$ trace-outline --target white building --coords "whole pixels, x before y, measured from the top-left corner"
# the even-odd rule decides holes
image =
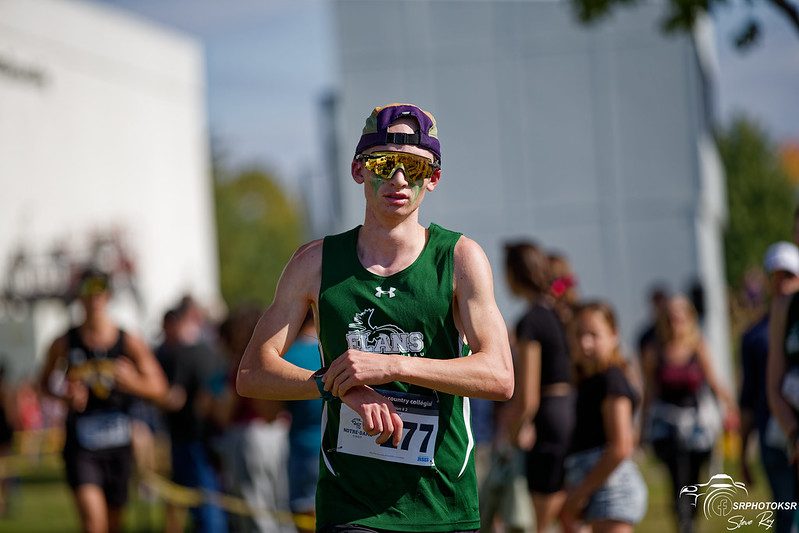
[[[609,299],[620,315],[623,333],[629,345],[648,316],[646,293],[652,282],[663,281],[682,291],[691,280],[699,279],[706,289],[706,333],[723,371],[729,376],[729,348],[721,234],[725,216],[724,179],[710,131],[710,82],[715,54],[706,27],[693,38],[684,35],[665,38],[657,26],[664,9],[657,1],[618,11],[595,26],[585,27],[575,21],[568,1],[398,1],[338,0],[333,4],[337,28],[340,90],[335,112],[339,148],[336,153],[342,207],[337,224],[341,231],[363,221],[363,192],[353,185],[348,169],[364,120],[373,106],[394,102],[412,102],[432,111],[437,117],[443,156],[443,176],[439,187],[426,200],[422,218],[466,233],[482,245],[491,259],[500,307],[511,325],[521,311],[521,304],[510,299],[502,272],[503,243],[511,238],[531,237],[549,249],[564,251],[576,269],[582,295]]]
[[[111,7],[74,1],[40,0],[5,0],[0,3],[0,247],[0,268],[5,289],[20,280],[9,280],[12,256],[23,250],[29,275],[40,287],[49,272],[54,272],[53,287],[63,283],[63,271],[55,268],[51,250],[61,247],[72,260],[88,255],[87,244],[96,235],[118,234],[133,262],[142,305],[136,306],[123,290],[112,311],[126,327],[149,334],[155,330],[166,307],[188,290],[204,303],[218,303],[218,268],[208,151],[203,55],[196,41]],[[8,305],[0,306],[0,350],[29,365],[67,320],[60,303],[34,304],[32,315],[11,312]]]

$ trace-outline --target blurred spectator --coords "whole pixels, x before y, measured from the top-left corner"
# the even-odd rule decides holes
[[[176,312],[180,315],[185,318],[186,323],[182,326],[185,328],[192,328],[192,335],[196,334],[198,339],[210,346],[215,346],[218,340],[216,329],[208,318],[206,311],[193,296],[187,294],[181,298],[176,308]]]
[[[714,396],[724,404],[727,427],[737,426],[737,406],[728,392],[717,379],[708,348],[702,336],[695,311],[690,301],[682,295],[669,298],[663,320],[658,326],[658,341],[646,348],[644,356],[645,390],[644,412],[649,421],[645,436],[651,441],[656,455],[667,467],[672,482],[679,532],[684,533],[693,531],[693,517],[696,511],[687,498],[678,498],[681,487],[698,484],[701,470],[708,461],[712,450],[721,432],[722,422]]]
[[[768,355],[768,334],[769,314],[767,313],[743,334],[741,342],[741,355],[743,378],[739,402],[741,411],[741,423],[740,432],[742,445],[740,459],[744,482],[748,485],[753,483],[747,460],[749,437],[753,429],[757,430],[761,461],[770,485],[774,501],[796,501],[796,483],[786,452],[786,439],[775,419],[770,416],[766,392],[766,371]],[[790,243],[780,242],[768,247],[764,263],[766,271],[769,275],[770,292],[775,298],[789,294],[788,284],[799,275],[799,248]],[[795,512],[788,510],[777,510],[776,515],[775,533],[790,533]]]
[[[788,279],[783,285],[783,290],[789,294],[780,296],[776,294],[772,302],[769,321],[768,356],[766,384],[767,397],[772,416],[776,419],[787,438],[788,459],[791,464],[795,482],[797,482],[797,457],[799,457],[799,301],[796,290],[796,281]],[[795,216],[795,231],[799,223],[799,216]]]
[[[206,493],[220,491],[220,485],[213,467],[207,440],[209,428],[210,406],[214,383],[223,368],[221,358],[201,337],[199,324],[184,306],[164,315],[164,342],[157,350],[157,356],[169,383],[169,391],[161,404],[166,412],[166,423],[170,433],[171,447],[172,480],[178,484],[200,490]],[[191,509],[194,531],[214,533],[227,531],[227,520],[222,509],[206,499],[202,505]],[[172,532],[184,530],[182,513],[174,507],[167,506],[167,530]]]
[[[478,487],[481,486],[487,474],[492,452],[491,449],[495,434],[495,425],[494,420],[496,407],[493,401],[476,398],[471,398],[470,401],[471,422],[475,444],[475,465],[478,482]]]
[[[508,428],[508,416],[515,416],[513,404],[494,402],[472,398],[470,402],[472,406],[473,429],[475,438],[475,453],[478,478],[481,524],[480,533],[488,533],[499,530],[508,533],[518,533],[532,531],[535,525],[535,519],[527,479],[525,464],[527,450],[523,450],[509,441]],[[495,417],[487,418],[494,413]],[[528,445],[532,444],[528,438]]]
[[[319,472],[319,464],[322,404],[321,398],[312,400],[290,401],[285,403],[291,416],[291,426],[289,434],[289,455],[288,462],[290,507],[292,512],[300,515],[315,516],[315,495]],[[314,371],[321,366],[321,360],[312,312],[309,310],[298,334],[297,339],[285,355],[285,360],[300,367]],[[298,528],[300,532],[311,532],[311,529]]]
[[[701,326],[704,322],[706,310],[706,298],[704,286],[701,280],[695,278],[688,286],[687,294],[696,312],[697,320]]]
[[[235,378],[241,358],[262,312],[255,307],[242,307],[232,311],[220,327],[220,336],[228,356],[228,369],[226,385],[214,402],[214,415],[218,424],[225,429],[219,448],[222,461],[225,490],[244,499],[255,512],[254,516],[235,515],[230,517],[231,532],[291,532],[295,530],[288,512],[289,506],[287,461],[288,457],[288,415],[283,402],[250,399],[239,396],[235,389]],[[317,424],[316,443],[320,441],[320,432]],[[318,444],[315,467],[318,472]],[[319,357],[317,352],[315,364],[318,368]]]
[[[508,416],[510,441],[523,449],[529,449],[527,456],[527,478],[535,512],[539,532],[546,531],[558,515],[565,499],[563,462],[568,449],[574,427],[574,397],[571,385],[571,365],[563,326],[548,297],[553,277],[550,268],[552,263],[538,247],[528,241],[505,245],[505,264],[508,282],[512,293],[528,302],[528,309],[516,325],[514,352],[516,384],[514,396],[509,407],[512,413]],[[560,294],[570,314],[571,304],[568,298],[569,290]],[[561,280],[572,275],[562,269]]]
[[[797,206],[794,211],[792,232],[793,240],[795,245],[799,246],[799,206]]]
[[[0,518],[4,517],[8,510],[8,505],[9,489],[11,481],[10,474],[4,470],[6,465],[5,458],[11,455],[13,442],[15,422],[14,417],[13,393],[10,389],[5,375],[6,373],[4,365],[0,364]]]
[[[760,267],[752,267],[745,272],[743,280],[742,293],[741,297],[744,308],[747,309],[760,310],[765,301],[765,287],[767,282],[764,273]]]
[[[577,380],[576,425],[579,429],[574,436],[566,462],[566,479],[568,494],[562,513],[565,532],[577,531],[579,522],[587,523],[595,531],[622,533],[632,532],[634,525],[643,518],[647,508],[647,488],[637,466],[630,459],[634,449],[633,413],[640,398],[627,379],[625,369],[626,363],[620,351],[619,338],[615,315],[610,306],[602,302],[593,302],[582,305],[576,310],[573,334],[573,355]]]
[[[20,436],[20,452],[37,463],[42,452],[42,434],[38,431],[44,427],[41,405],[44,401],[40,401],[33,384],[27,381],[23,381],[17,386],[15,395],[16,401],[16,410],[18,421],[18,427],[21,431]]]
[[[559,253],[552,253],[548,256],[549,266],[549,274],[551,277],[549,294],[554,298],[554,309],[558,315],[564,327],[568,328],[572,318],[574,309],[579,300],[578,285],[578,281],[566,256]]]
[[[656,330],[658,322],[661,320],[666,309],[666,305],[669,297],[669,290],[664,284],[656,284],[650,290],[649,294],[650,314],[649,323],[643,327],[638,337],[638,354],[639,358],[643,358],[645,348],[656,341]]]
[[[107,275],[94,269],[88,269],[82,273],[77,286],[77,294],[85,313],[84,322],[55,340],[49,349],[39,382],[43,393],[61,397],[67,404],[69,409],[66,421],[66,439],[63,454],[68,482],[74,493],[83,530],[88,532],[121,531],[122,511],[127,501],[129,480],[132,468],[131,425],[128,409],[134,396],[156,400],[161,398],[167,389],[164,377],[153,355],[143,341],[119,328],[106,312],[110,296],[110,281]],[[66,367],[66,374],[60,390],[51,390],[50,385],[59,366]]]

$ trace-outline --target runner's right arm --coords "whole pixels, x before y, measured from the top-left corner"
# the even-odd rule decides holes
[[[241,359],[236,382],[236,389],[240,395],[259,399],[282,400],[301,400],[318,398],[320,394],[311,376],[313,372],[302,368],[284,360],[283,356],[296,338],[308,308],[313,304],[321,282],[322,241],[313,241],[297,250],[286,266],[277,285],[274,300],[261,317]]]
[[[322,241],[318,239],[299,248],[285,268],[278,283],[274,299],[259,321],[242,358],[237,375],[236,386],[238,394],[253,398],[273,400],[298,400],[319,398],[320,393],[312,377],[313,372],[290,363],[283,358],[299,332],[308,308],[314,305],[321,286]],[[378,435],[377,442],[382,443],[392,436],[395,445],[399,444],[402,434],[402,422],[390,400],[366,386],[358,386],[342,396],[341,400],[359,414],[363,422],[364,431],[371,435]]]
[[[77,380],[71,379],[66,375],[65,378],[63,391],[53,391],[50,387],[50,381],[60,360],[66,359],[67,353],[67,338],[65,335],[57,338],[53,342],[48,350],[45,362],[42,368],[38,385],[41,394],[65,401],[71,409],[81,412],[84,409],[88,399],[88,389],[84,384]]]

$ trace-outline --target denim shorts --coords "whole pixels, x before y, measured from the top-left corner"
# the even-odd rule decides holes
[[[647,511],[648,489],[634,461],[627,459],[620,464],[610,475],[603,485],[591,495],[583,512],[582,519],[587,522],[610,520],[634,524],[639,523]],[[568,456],[565,461],[566,475],[566,485],[569,489],[579,484],[599,460],[604,448],[595,448]]]

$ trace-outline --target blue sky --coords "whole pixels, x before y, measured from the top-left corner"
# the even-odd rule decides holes
[[[330,3],[325,0],[92,0],[96,3],[110,4],[195,37],[205,48],[209,121],[212,134],[221,141],[231,163],[238,165],[257,163],[271,168],[285,181],[291,183],[304,173],[317,170],[312,167],[319,159],[318,101],[323,93],[335,86],[334,41]],[[799,36],[788,23],[768,6],[756,2],[754,7],[734,1],[714,14],[719,65],[716,93],[719,118],[725,123],[734,114],[742,112],[756,119],[776,140],[799,139]],[[743,53],[733,50],[731,36],[749,15],[755,15],[763,24],[763,34],[758,45]]]

